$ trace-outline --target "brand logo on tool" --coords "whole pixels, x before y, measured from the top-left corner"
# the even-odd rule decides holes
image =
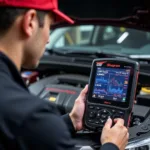
[[[107,66],[107,67],[118,68],[121,66],[118,64],[112,64],[108,63]]]
[[[102,61],[104,62],[99,62],[95,63],[98,65],[96,66],[101,66],[107,61]]]

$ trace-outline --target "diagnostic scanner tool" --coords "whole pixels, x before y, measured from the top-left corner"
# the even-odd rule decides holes
[[[97,130],[101,130],[103,127],[108,118],[110,117],[111,119],[120,118],[124,119],[126,128],[128,125],[129,127],[131,113],[132,113],[133,104],[134,104],[136,90],[139,70],[139,66],[138,62],[126,59],[126,60],[122,59],[112,58],[109,58],[105,59],[96,59],[93,61],[90,78],[89,81],[89,89],[88,91],[86,105],[84,119],[85,127],[88,129],[96,131]]]

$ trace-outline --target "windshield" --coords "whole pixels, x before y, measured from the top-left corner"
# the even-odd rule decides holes
[[[107,52],[115,53],[141,55],[150,54],[150,32],[148,32],[132,29],[121,27],[108,26],[94,25],[81,25],[77,26],[73,26],[69,27],[58,28],[52,31],[50,37],[50,43],[46,45],[46,49],[51,49],[55,48],[59,49],[64,48],[61,50],[68,49],[82,51],[92,51],[94,52],[98,50],[98,49]]]

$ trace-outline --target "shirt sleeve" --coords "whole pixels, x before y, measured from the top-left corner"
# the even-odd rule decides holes
[[[103,145],[102,145],[100,149],[101,150],[119,150],[119,149],[115,144],[111,143],[107,143]]]
[[[76,130],[74,128],[73,124],[69,115],[70,114],[66,114],[62,116],[62,118],[66,124],[70,133],[72,134],[70,135],[74,135],[76,132]]]
[[[21,139],[21,143],[26,146],[26,149],[47,150],[74,150],[75,148],[75,143],[71,137],[71,135],[67,127],[67,126],[61,117],[54,114],[54,109],[53,111],[46,106],[45,108],[43,107],[37,111],[32,114],[23,124],[21,128],[21,134],[18,139]]]

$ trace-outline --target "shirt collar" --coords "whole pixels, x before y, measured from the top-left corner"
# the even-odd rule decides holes
[[[7,72],[7,73],[13,80],[24,88],[28,90],[28,89],[21,76],[19,71],[18,71],[16,66],[15,65],[4,53],[0,52],[0,60],[2,65],[0,69],[1,71],[1,69],[6,72]]]

